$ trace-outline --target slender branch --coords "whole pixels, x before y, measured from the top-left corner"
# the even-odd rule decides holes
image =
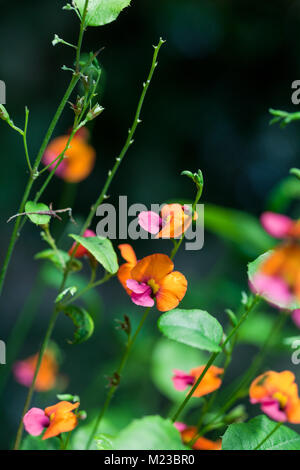
[[[80,30],[79,37],[76,54],[76,71],[79,72],[79,65],[81,48],[82,44],[83,36],[85,29],[85,23],[89,0],[85,0],[85,3],[84,7],[81,21],[80,26]]]
[[[121,359],[120,365],[115,373],[115,376],[120,378],[122,372],[126,364],[132,348],[135,342],[137,337],[143,326],[150,312],[151,308],[149,306],[145,311],[143,316],[133,336],[129,338],[123,355]],[[97,431],[103,417],[118,387],[119,383],[115,384],[112,384],[108,393],[105,401],[103,407],[102,407],[94,425],[86,446],[86,450],[88,450]]]
[[[23,141],[26,159],[30,172],[32,172],[32,168],[29,155],[27,141],[27,132],[28,126],[29,110],[26,106],[25,108],[25,123],[23,135]]]

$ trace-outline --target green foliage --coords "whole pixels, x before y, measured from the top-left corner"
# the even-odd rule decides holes
[[[300,119],[300,112],[296,112],[292,113],[280,110],[276,110],[271,108],[269,111],[274,117],[270,122],[271,125],[276,123],[280,123],[280,127],[284,128],[287,125],[294,121],[296,121]]]
[[[186,448],[182,443],[179,433],[170,420],[166,420],[158,416],[148,416],[134,421],[121,431],[114,440],[113,445],[114,449],[123,450],[185,450]]]
[[[183,400],[183,393],[174,388],[172,381],[173,370],[176,369],[188,371],[207,362],[207,355],[200,351],[180,343],[161,338],[156,344],[152,353],[152,360],[151,371],[152,379],[157,388],[167,397],[173,401],[177,402]],[[199,398],[196,399],[197,407],[199,404]]]
[[[43,250],[43,251],[36,254],[34,258],[37,259],[45,259],[53,263],[56,267],[57,268],[62,271],[64,270],[66,265],[69,261],[70,259],[70,255],[66,252],[62,250],[55,250],[49,249],[47,250]],[[73,258],[72,263],[71,270],[74,271],[79,271],[82,267],[82,263],[78,260]]]
[[[97,450],[113,450],[113,436],[106,434],[102,433],[95,438]]]
[[[276,425],[276,422],[272,421],[264,415],[260,415],[245,423],[239,423],[230,425],[223,436],[222,443],[222,450],[254,450],[273,429]],[[276,431],[260,446],[260,450],[300,450],[300,435],[294,431],[285,426],[281,425],[281,427]]]
[[[196,309],[187,310],[179,309],[175,309],[162,315],[159,319],[158,326],[162,333],[167,337],[174,340],[199,349],[213,352],[217,352],[221,351],[220,344],[223,333],[222,327],[218,321],[212,316],[208,312]]]
[[[93,320],[89,314],[85,309],[70,305],[64,308],[65,315],[69,317],[73,322],[75,329],[73,341],[70,341],[71,344],[78,344],[84,342],[89,339],[89,337],[93,334],[94,328],[94,324]]]
[[[42,203],[36,203],[32,201],[27,201],[25,205],[25,212],[29,213],[36,212],[42,212],[49,211],[49,207],[46,205]],[[51,216],[49,215],[33,214],[27,214],[28,217],[31,221],[32,222],[37,225],[44,225],[48,224],[51,218]]]
[[[80,243],[83,247],[87,249],[89,253],[93,255],[98,262],[102,265],[107,272],[114,274],[117,272],[119,267],[117,257],[112,244],[110,240],[106,238],[102,237],[84,237],[73,234],[69,234],[76,242]]]
[[[22,450],[36,450],[41,451],[48,450],[58,450],[59,448],[59,439],[57,438],[45,440],[42,440],[40,436],[36,437],[30,435],[26,435],[22,442],[21,449]]]
[[[86,26],[101,26],[110,23],[115,20],[116,20],[121,11],[126,7],[130,5],[130,0],[89,0],[88,8],[88,12],[86,18]],[[78,7],[81,14],[83,13],[85,2],[85,0],[75,0],[75,2]]]
[[[240,211],[209,204],[205,204],[205,228],[222,238],[238,245],[239,249],[240,249],[249,256],[255,256],[273,247],[274,245],[274,241],[263,229],[260,224],[258,219],[251,215]]]
[[[283,213],[287,210],[291,202],[296,199],[300,200],[300,188],[299,181],[295,178],[290,176],[280,181],[279,184],[274,187],[269,196],[267,203],[267,209],[276,212]]]
[[[57,394],[57,398],[62,401],[67,401],[74,402],[80,402],[80,397],[78,395],[66,394]]]

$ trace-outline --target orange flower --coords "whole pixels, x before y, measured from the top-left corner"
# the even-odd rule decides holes
[[[189,228],[192,222],[192,212],[191,208],[187,205],[182,206],[181,204],[176,203],[172,204],[166,204],[161,211],[161,216],[152,211],[142,211],[138,217],[139,225],[146,231],[153,234],[156,234],[156,238],[178,238]],[[195,212],[193,220],[197,220],[198,216],[196,212]]]
[[[30,409],[25,415],[23,419],[24,427],[28,433],[34,436],[40,435],[46,427],[46,431],[42,439],[44,440],[53,437],[57,436],[62,433],[72,431],[78,424],[77,416],[72,412],[79,407],[79,402],[75,403],[71,403],[66,401],[61,401],[55,405],[48,407],[44,410],[37,408]]]
[[[42,392],[50,390],[54,387],[56,382],[58,369],[58,365],[54,354],[51,350],[47,350],[44,355],[41,364],[40,369],[36,381],[35,386],[35,390]],[[38,354],[37,354],[22,361],[19,361],[14,364],[13,370],[15,378],[20,384],[30,387],[34,376],[35,369],[37,362],[38,358]]]
[[[73,430],[77,425],[78,421],[76,415],[72,411],[79,407],[79,402],[75,403],[74,404],[66,401],[61,401],[55,405],[45,408],[45,415],[50,419],[50,423],[43,437],[43,440],[56,436],[64,432],[69,432]]]
[[[299,309],[300,301],[300,221],[294,221],[288,217],[281,214],[267,212],[262,215],[261,220],[263,226],[268,233],[274,237],[279,238],[283,238],[285,241],[279,245],[270,253],[263,255],[261,263],[258,263],[255,272],[250,277],[250,285],[253,291],[261,295],[266,300],[273,305],[279,308],[291,310]]]
[[[200,383],[196,389],[193,394],[194,397],[200,397],[208,394],[216,390],[221,386],[222,380],[219,376],[224,373],[224,369],[213,366],[210,366]],[[189,374],[185,373],[184,371],[178,370],[174,370],[173,382],[175,389],[180,391],[184,390],[188,386],[193,386],[197,381],[203,372],[205,365],[192,369]]]
[[[72,140],[67,151],[66,151],[63,159],[55,171],[55,174],[67,182],[74,183],[80,182],[89,176],[95,164],[95,150],[91,146],[87,144],[85,137],[85,133],[81,132],[74,135]],[[58,160],[56,160],[66,147],[69,137],[67,134],[54,139],[48,146],[43,156],[43,162],[46,166],[51,165],[49,168],[50,172],[54,168]]]
[[[195,450],[221,450],[222,440],[212,441],[204,437],[199,437],[191,447]],[[197,435],[197,426],[187,426],[183,423],[179,423],[174,423],[175,426],[180,432],[183,443],[188,445]]]
[[[156,254],[148,256],[137,262],[133,249],[128,245],[119,245],[122,254],[127,262],[119,268],[118,277],[121,283],[128,293],[135,304],[148,307],[154,306],[154,298],[156,301],[156,306],[158,310],[163,312],[168,311],[176,307],[185,295],[187,288],[187,281],[183,274],[174,270],[174,264],[168,256],[163,254]]]
[[[120,267],[117,274],[119,280],[122,285],[126,291],[129,295],[131,294],[131,290],[127,287],[126,283],[130,276],[131,271],[133,268],[137,263],[137,259],[134,251],[132,247],[128,244],[122,244],[117,247],[120,249],[121,255],[126,262],[122,265]]]
[[[259,403],[262,411],[268,415],[272,419],[279,421],[287,421],[291,423],[300,423],[300,400],[298,396],[298,387],[296,383],[294,374],[290,371],[284,371],[280,373],[273,371],[269,371],[257,377],[252,383],[249,390],[250,400],[254,404]]]

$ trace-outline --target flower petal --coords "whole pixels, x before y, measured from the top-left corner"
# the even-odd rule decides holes
[[[134,265],[137,263],[137,259],[134,251],[130,244],[119,244],[118,247],[124,260],[133,265]]]
[[[261,223],[265,230],[272,236],[276,238],[284,238],[288,236],[294,224],[293,220],[286,216],[281,214],[270,212],[264,212],[261,216]]]
[[[24,415],[23,420],[24,426],[27,432],[32,435],[35,436],[39,436],[48,425],[49,425],[50,421],[48,417],[45,414],[44,410],[37,408],[32,408]]]
[[[194,377],[191,375],[186,373],[186,372],[179,370],[174,370],[174,375],[172,378],[173,383],[176,390],[181,391],[185,390],[188,386],[193,384],[194,382]]]
[[[143,211],[139,213],[138,219],[139,225],[146,231],[152,234],[157,234],[159,231],[161,227],[162,221],[161,217],[156,213],[152,211]]]
[[[134,279],[139,282],[146,282],[152,278],[157,284],[162,279],[168,274],[173,271],[174,265],[170,258],[166,255],[162,254],[153,254],[155,255],[150,255],[144,258],[138,262],[131,272],[132,279]]]
[[[187,288],[187,281],[184,275],[178,271],[174,271],[162,279],[160,283],[160,288],[156,295],[157,307],[158,310],[163,312],[168,311],[173,309],[177,306],[184,296],[186,292]]]

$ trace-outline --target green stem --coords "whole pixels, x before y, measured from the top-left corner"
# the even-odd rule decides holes
[[[29,155],[27,141],[27,133],[28,125],[29,111],[27,107],[25,109],[25,123],[23,135],[23,141],[26,159],[28,167],[31,173],[32,173],[32,168]]]
[[[54,327],[56,322],[59,311],[55,308],[51,316],[47,330],[41,348],[39,352],[37,363],[35,370],[34,376],[30,387],[28,393],[25,403],[18,429],[15,443],[14,450],[18,450],[21,442],[23,430],[23,417],[27,412],[29,408],[32,398],[34,391],[36,379],[38,374],[43,357],[44,353],[46,349]]]
[[[74,75],[61,102],[49,127],[33,166],[32,171],[26,186],[22,199],[21,203],[17,212],[20,213],[24,212],[25,205],[27,201],[33,184],[36,176],[37,169],[39,165],[45,150],[50,140],[57,123],[67,102],[79,79],[79,76]],[[22,217],[18,217],[15,222],[8,248],[3,264],[0,275],[0,295],[1,295],[8,267],[14,248],[16,242],[18,237],[19,229]]]
[[[198,432],[197,438],[207,433],[211,425],[219,418],[230,408],[231,408],[238,399],[242,397],[241,391],[250,385],[251,381],[255,376],[261,365],[268,351],[270,346],[274,340],[274,336],[276,337],[277,333],[281,328],[287,317],[286,313],[281,313],[278,317],[277,321],[274,324],[272,329],[261,350],[255,358],[252,364],[247,372],[243,376],[235,390],[230,394],[230,398],[223,406],[210,422],[204,427],[202,431]]]
[[[245,307],[245,311],[238,322],[236,326],[235,326],[227,337],[222,346],[222,351],[214,352],[209,359],[202,373],[197,380],[185,398],[172,418],[173,423],[177,419],[200,384],[210,366],[211,366],[217,357],[224,349],[230,340],[236,333],[242,324],[243,324],[251,310],[255,307],[260,297],[255,296],[250,304]]]
[[[120,365],[116,371],[117,376],[121,376],[121,374],[125,366],[132,348],[135,342],[137,337],[143,326],[150,312],[150,308],[147,308],[145,311],[143,316],[133,336],[129,338],[123,355],[121,359]],[[112,385],[108,393],[102,409],[101,409],[91,433],[86,446],[86,450],[88,450],[96,433],[98,429],[102,419],[106,411],[109,406],[119,384],[115,385]]]
[[[76,55],[76,71],[79,72],[79,65],[81,48],[82,44],[83,36],[85,29],[85,23],[88,5],[89,0],[85,0],[85,2],[82,17],[80,25],[80,30],[77,48]]]
[[[183,241],[185,237],[185,236],[184,232],[181,237],[175,245],[172,251],[170,256],[171,260],[173,260]],[[192,206],[192,213],[191,217],[193,218],[196,206],[198,202],[201,197],[203,190],[203,186],[199,188],[198,189],[195,200]]]
[[[272,431],[255,447],[254,450],[258,450],[274,433],[278,430],[283,423],[282,422],[278,422],[274,427]]]

